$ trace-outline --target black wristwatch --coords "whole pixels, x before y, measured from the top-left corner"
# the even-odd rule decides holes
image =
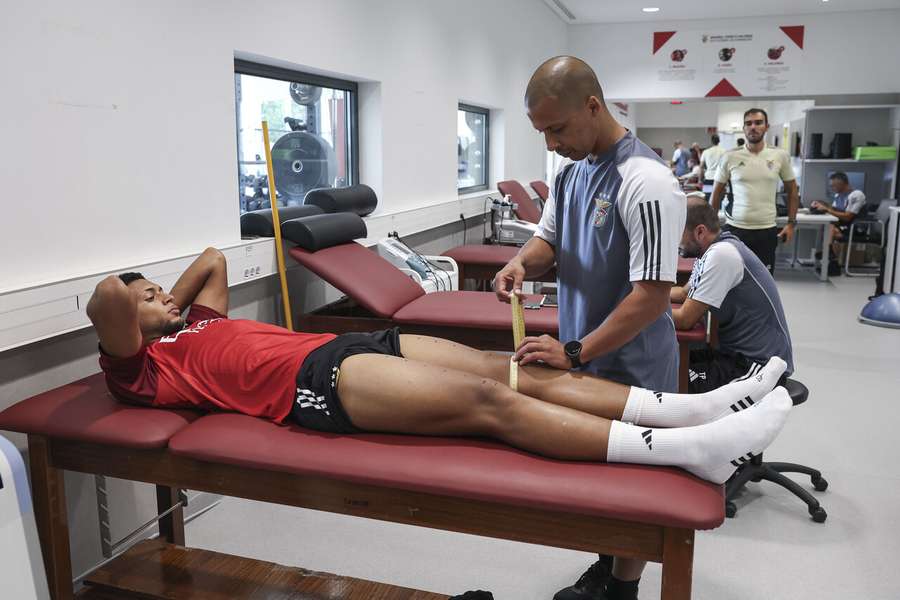
[[[572,368],[577,368],[583,365],[580,359],[580,355],[582,350],[582,343],[577,340],[568,341],[564,346],[564,352],[569,359],[572,365]]]

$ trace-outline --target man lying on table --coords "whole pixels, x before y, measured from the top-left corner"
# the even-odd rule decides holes
[[[689,389],[693,394],[715,389],[735,379],[756,374],[773,357],[779,357],[787,366],[783,377],[789,376],[793,371],[791,339],[776,284],[771,274],[756,255],[739,239],[729,232],[721,232],[717,212],[702,198],[688,197],[686,223],[681,245],[683,254],[688,257],[698,257],[688,283],[683,287],[673,287],[670,293],[671,301],[683,305],[672,311],[676,329],[692,329],[708,310],[717,318],[719,347],[715,349],[693,350],[690,356]]]
[[[509,355],[479,351],[443,339],[400,334],[397,329],[340,335],[300,333],[257,321],[227,318],[228,290],[224,255],[210,247],[183,273],[169,294],[136,272],[108,277],[99,283],[86,309],[100,339],[100,362],[110,390],[120,400],[157,407],[233,411],[278,422],[289,420],[307,428],[334,433],[385,432],[424,435],[491,437],[531,452],[559,459],[679,466],[704,479],[722,484],[748,455],[762,452],[782,429],[792,404],[784,388],[773,389],[787,366],[776,357],[752,377],[700,395],[661,393],[533,364],[520,366],[517,392],[509,387]],[[526,354],[516,357],[523,362],[537,358]],[[737,413],[737,400],[749,398]]]

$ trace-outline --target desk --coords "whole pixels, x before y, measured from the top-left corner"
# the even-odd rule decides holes
[[[822,249],[822,258],[818,275],[819,280],[824,281],[829,281],[828,268],[830,249],[830,245],[832,241],[832,234],[831,225],[838,222],[837,217],[829,214],[819,214],[797,213],[797,220],[796,229],[821,229]],[[791,262],[792,266],[798,262],[797,253],[798,237],[795,232],[793,243],[793,252]],[[787,222],[787,217],[776,217],[776,225],[783,228]],[[817,233],[817,246],[819,237]]]

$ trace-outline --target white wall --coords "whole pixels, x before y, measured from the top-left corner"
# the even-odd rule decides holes
[[[804,94],[891,93],[900,91],[900,71],[896,68],[900,59],[900,10],[890,10],[781,17],[712,20],[699,22],[679,21],[571,26],[569,30],[569,47],[571,52],[589,62],[596,71],[609,99],[669,99],[673,97],[671,84],[659,82],[651,56],[653,31],[747,28],[753,26],[805,25],[805,65],[802,71]],[[691,94],[677,94],[676,98],[703,97],[709,89],[697,87]]]
[[[566,49],[566,28],[540,0],[515,0],[442,2],[342,0],[278,0],[245,2],[104,0],[77,2],[47,0],[6,4],[0,30],[0,70],[12,76],[0,97],[0,128],[6,141],[0,147],[1,179],[18,182],[4,201],[4,235],[0,237],[0,288],[5,289],[181,255],[239,240],[233,75],[233,56],[260,56],[304,69],[370,82],[362,87],[361,170],[380,195],[382,213],[455,200],[456,196],[456,103],[464,100],[497,109],[492,142],[501,160],[492,162],[492,178],[538,179],[543,171],[542,145],[523,112],[522,97],[529,75],[542,60]],[[501,34],[515,14],[515,35]]]
[[[718,113],[717,103],[709,101],[705,102],[688,102],[674,105],[668,102],[650,102],[632,103],[636,108],[636,121],[639,128],[649,127],[654,128],[685,127],[715,127],[717,123]]]

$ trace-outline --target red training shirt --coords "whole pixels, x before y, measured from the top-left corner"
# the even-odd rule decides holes
[[[109,356],[101,350],[100,364],[111,392],[120,400],[167,408],[191,408],[232,411],[280,422],[289,414],[295,394],[295,379],[303,361],[310,352],[335,338],[334,334],[308,334],[292,332],[284,328],[251,320],[232,320],[207,307],[194,304],[190,310],[183,330],[144,346],[134,356],[123,358]]]

